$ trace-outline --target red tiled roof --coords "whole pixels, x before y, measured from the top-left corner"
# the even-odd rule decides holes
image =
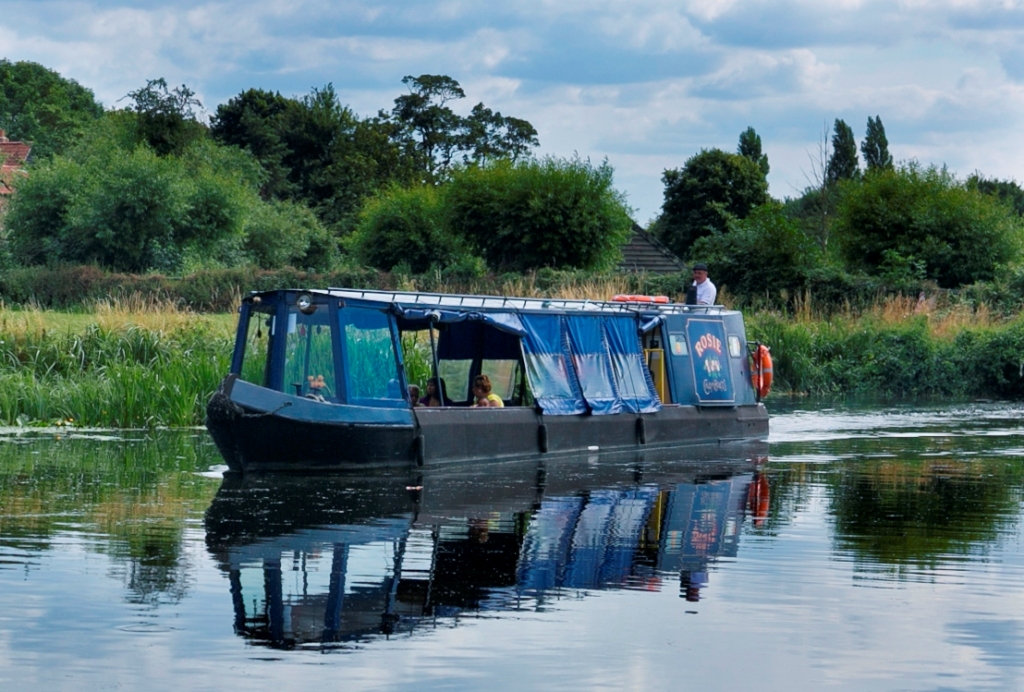
[[[14,176],[19,173],[24,174],[21,170],[29,156],[32,145],[27,143],[7,140],[0,130],[0,196],[7,196],[13,193],[12,183]]]
[[[23,142],[0,142],[0,166],[4,170],[15,170],[23,166],[28,157],[31,150],[31,145]]]

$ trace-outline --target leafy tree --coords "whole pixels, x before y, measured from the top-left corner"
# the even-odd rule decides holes
[[[301,202],[315,210],[322,221],[340,233],[351,229],[364,199],[391,182],[406,182],[413,178],[413,163],[392,139],[397,126],[380,118],[362,119],[340,103],[332,84],[321,89],[314,89],[302,99],[288,99],[279,94],[258,90],[246,91],[218,108],[212,120],[211,133],[217,141],[249,150],[258,159],[266,174],[261,189],[263,197]]]
[[[393,186],[381,192],[369,200],[362,211],[359,225],[348,241],[349,248],[363,264],[387,271],[403,266],[412,272],[421,273],[433,267],[442,267],[456,262],[468,254],[461,239],[446,228],[445,209],[443,188],[422,184],[407,188]]]
[[[247,261],[244,241],[253,218],[266,225],[272,220],[256,191],[260,172],[257,164],[249,155],[199,139],[178,155],[159,156],[149,145],[130,145],[135,120],[114,112],[91,127],[87,137],[66,153],[39,163],[28,178],[19,178],[5,221],[15,257],[26,264],[87,263],[121,271],[178,270],[186,263],[220,265]],[[282,235],[290,231],[286,224],[278,223],[276,231],[265,231]]]
[[[148,80],[146,86],[131,92],[126,96],[133,101],[133,110],[137,115],[137,137],[139,142],[146,142],[158,155],[181,154],[188,145],[206,136],[206,128],[195,119],[195,109],[203,106],[186,85],[169,89],[165,80],[160,79]]]
[[[842,119],[836,119],[834,127],[834,133],[832,139],[832,154],[828,160],[825,177],[827,185],[834,185],[840,181],[854,179],[858,175],[859,167],[856,142],[851,128]]]
[[[1024,189],[1014,180],[985,179],[980,173],[974,173],[967,180],[968,187],[997,198],[1009,204],[1019,216],[1024,216]]]
[[[997,267],[1019,259],[1024,223],[1007,205],[994,198],[959,182],[944,169],[926,168],[913,164],[893,170],[880,171],[847,190],[838,208],[837,232],[842,241],[843,255],[851,266],[873,273],[892,272],[901,267],[913,273],[919,271],[946,288],[994,278]]]
[[[758,164],[745,156],[725,152],[719,149],[704,150],[687,160],[682,169],[670,169],[665,171],[662,178],[665,185],[663,211],[654,229],[662,241],[679,256],[686,256],[696,239],[709,235],[725,233],[731,220],[744,218],[756,207],[768,201],[767,183]]]
[[[103,115],[103,107],[95,101],[93,93],[73,80],[61,77],[58,73],[33,62],[15,62],[0,58],[0,129],[5,130],[9,138],[33,143],[33,158],[41,159],[63,151],[75,143],[89,124]]]
[[[260,268],[273,269],[288,266],[311,271],[327,271],[336,264],[338,257],[337,242],[312,211],[303,205],[285,201],[273,201],[253,209],[256,213],[250,214],[246,224],[245,238],[242,247],[248,257]]]
[[[503,116],[479,103],[474,107],[470,116],[463,119],[446,104],[466,97],[465,93],[457,81],[445,75],[424,75],[417,77],[407,76],[402,80],[412,92],[397,97],[391,113],[391,121],[396,124],[395,139],[415,160],[429,182],[443,180],[460,157],[463,162],[480,162],[502,158],[519,159],[538,145],[537,132],[529,122],[516,118]]]
[[[613,188],[613,169],[606,163],[595,167],[588,160],[546,158],[542,160],[528,159],[514,163],[506,159],[456,169],[446,187],[445,201],[449,215],[449,228],[466,238],[493,269],[522,271],[544,267],[598,269],[612,267],[619,257],[619,249],[631,233],[632,223],[623,195]]]
[[[753,127],[748,127],[745,131],[740,134],[737,153],[749,159],[757,164],[765,177],[768,175],[770,168],[767,155],[762,153],[762,145],[761,138],[756,132]]]
[[[884,128],[879,115],[874,118],[868,117],[865,138],[861,145],[861,151],[864,155],[865,167],[868,172],[879,170],[889,170],[893,168],[893,159],[888,150],[888,143]]]
[[[747,218],[730,221],[730,232],[702,237],[695,242],[691,250],[691,258],[699,258],[711,266],[717,285],[728,287],[731,293],[745,296],[797,289],[803,286],[809,272],[821,264],[821,253],[813,238],[804,233],[796,222],[787,216],[782,205],[776,202],[769,202],[753,210]]]
[[[286,160],[291,151],[284,140],[284,134],[288,123],[298,119],[297,111],[303,108],[299,101],[284,97],[279,93],[255,89],[249,89],[219,106],[211,119],[210,135],[218,142],[247,150],[258,160],[266,175],[260,187],[263,198],[289,199],[296,196],[297,186],[290,179],[291,170]]]

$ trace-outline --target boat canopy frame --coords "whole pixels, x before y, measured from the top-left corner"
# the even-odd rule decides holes
[[[301,299],[314,311],[326,307],[334,344],[334,358],[338,368],[336,395],[330,403],[387,406],[410,406],[400,334],[407,331],[430,330],[433,377],[437,377],[439,359],[472,358],[478,374],[481,358],[515,359],[523,367],[537,410],[548,415],[611,415],[621,413],[652,413],[661,409],[642,340],[644,334],[663,327],[667,318],[703,317],[707,320],[743,323],[739,313],[717,306],[696,306],[559,299],[519,298],[330,288],[325,290],[286,289],[251,293],[241,304],[240,325],[244,325],[254,310],[273,314],[279,325],[286,325]],[[387,316],[395,377],[389,379],[388,394],[379,401],[350,401],[348,374],[352,357],[347,351],[342,313],[349,308],[367,309]],[[231,371],[240,374],[246,345],[245,330],[240,326]],[[267,386],[285,391],[282,380],[283,364],[270,362]],[[273,359],[282,360],[284,348],[267,345]],[[283,342],[283,333],[275,337]]]

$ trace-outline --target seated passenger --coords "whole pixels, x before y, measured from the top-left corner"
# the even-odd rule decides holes
[[[427,394],[419,402],[420,406],[436,407],[441,406],[452,406],[453,402],[447,397],[445,382],[443,378],[430,378],[427,382],[426,388]],[[438,379],[440,383],[440,387],[438,387]]]
[[[488,376],[481,374],[474,378],[473,385],[473,393],[475,400],[474,407],[504,407],[504,403],[500,397],[492,392],[492,386]]]
[[[409,400],[412,404],[413,407],[418,406],[420,398],[420,390],[418,386],[414,384],[408,385]]]

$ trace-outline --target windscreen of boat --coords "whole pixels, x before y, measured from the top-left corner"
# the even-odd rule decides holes
[[[337,394],[332,336],[328,310],[324,306],[307,315],[293,306],[288,309],[285,340],[284,375],[285,391],[300,396],[322,396],[326,401],[338,402]]]
[[[344,336],[343,345],[344,371],[347,403],[366,406],[391,407],[403,407],[408,405],[404,396],[400,378],[393,331],[389,315],[380,310],[347,306],[339,310],[339,321]]]

